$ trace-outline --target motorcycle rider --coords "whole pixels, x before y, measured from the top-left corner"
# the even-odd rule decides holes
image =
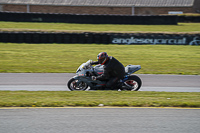
[[[104,68],[103,72],[104,73],[98,76],[92,76],[92,80],[108,80],[105,86],[106,86],[106,89],[112,88],[110,89],[116,89],[118,80],[122,79],[125,75],[125,69],[123,65],[116,59],[112,56],[107,56],[109,55],[105,52],[102,52],[97,55],[97,57],[98,61],[94,62],[91,63],[91,65],[99,64],[104,65],[103,68]]]

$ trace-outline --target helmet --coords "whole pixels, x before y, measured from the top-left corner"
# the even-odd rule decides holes
[[[102,52],[100,53],[99,53],[97,57],[99,64],[104,65],[102,64],[106,64],[104,63],[108,60],[108,56],[106,52]]]

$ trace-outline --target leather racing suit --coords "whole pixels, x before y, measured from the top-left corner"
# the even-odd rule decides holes
[[[96,80],[108,80],[108,82],[106,84],[106,88],[116,89],[118,80],[122,79],[125,75],[125,69],[122,63],[121,64],[118,60],[111,56],[108,56],[108,60],[106,62],[103,67],[104,68],[103,72],[104,73],[96,77]],[[96,62],[91,63],[91,65],[98,64],[99,64],[98,61]]]

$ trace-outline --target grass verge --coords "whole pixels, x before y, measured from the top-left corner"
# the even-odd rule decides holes
[[[176,32],[185,33],[200,33],[200,23],[178,23],[178,25],[123,25],[103,24],[81,24],[61,23],[44,23],[24,22],[2,22],[1,20],[0,25],[0,31],[35,31],[54,32],[111,32],[134,33],[142,33],[146,32],[155,33],[159,32],[160,33],[172,33]]]
[[[102,103],[104,106],[108,106],[141,107],[200,107],[200,92],[143,92],[137,91],[139,92],[121,91],[122,92],[114,91],[83,91],[79,92],[61,91],[63,92],[55,91],[52,92],[48,91],[37,91],[39,92],[31,91],[0,91],[0,107],[66,107],[70,106],[71,107],[75,106],[84,107],[95,107]]]
[[[125,66],[129,64],[141,65],[142,69],[137,73],[144,74],[172,74],[195,75],[200,75],[200,64],[199,60],[200,56],[200,47],[196,46],[156,45],[112,45],[80,44],[24,44],[0,43],[0,72],[5,73],[69,73],[75,73],[78,66],[89,59],[96,60],[96,57],[99,52],[106,51],[108,55],[116,57]]]

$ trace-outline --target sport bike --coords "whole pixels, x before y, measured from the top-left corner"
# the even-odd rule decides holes
[[[91,64],[92,60],[88,60],[87,62],[80,65],[76,72],[76,76],[75,76],[69,80],[67,84],[68,88],[72,91],[76,91],[95,90],[103,90],[105,89],[105,85],[107,81],[103,81],[97,80],[93,81],[91,77],[101,75],[103,72],[103,65],[97,65],[93,67]],[[116,86],[117,86],[116,90],[123,90],[138,91],[140,88],[142,84],[142,83],[141,79],[138,76],[134,75],[130,75],[133,73],[141,69],[141,66],[139,65],[127,65],[125,68],[125,73],[126,73],[123,79],[121,79],[118,81]]]

